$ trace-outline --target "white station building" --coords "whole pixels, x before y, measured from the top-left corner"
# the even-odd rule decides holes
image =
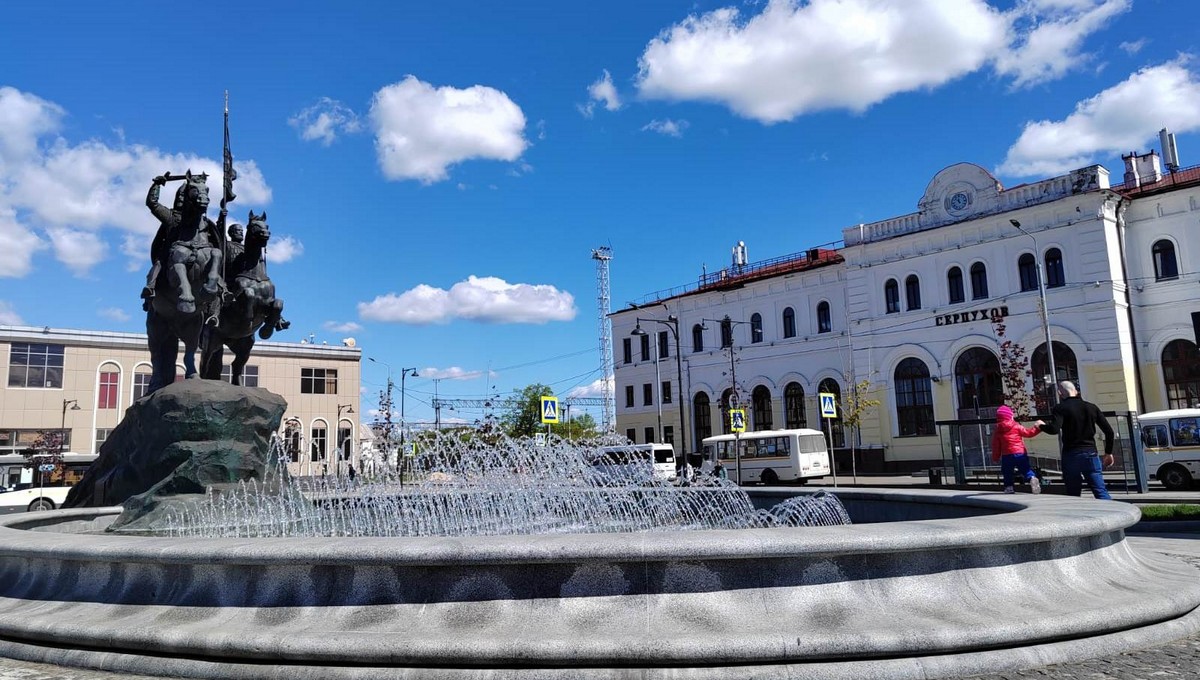
[[[1200,167],[1179,169],[1172,142],[1164,133],[1167,169],[1156,152],[1127,155],[1124,182],[1114,186],[1105,167],[1094,165],[1042,181],[1005,188],[984,168],[964,162],[943,169],[932,178],[915,212],[843,229],[841,243],[750,264],[739,242],[730,268],[705,275],[691,287],[648,296],[649,302],[612,313],[617,430],[636,442],[667,441],[696,452],[701,439],[728,431],[727,410],[732,399],[747,411],[749,430],[820,427],[817,393],[843,394],[867,381],[866,397],[882,402],[866,412],[855,442],[859,472],[903,472],[942,463],[936,421],[992,417],[1003,399],[1000,370],[1001,342],[1012,341],[1024,349],[1031,364],[1026,386],[1031,396],[1052,383],[1040,303],[1040,264],[1058,379],[1075,380],[1084,397],[1106,410],[1146,412],[1200,404],[1200,182]],[[849,433],[834,421],[834,448],[848,446]]]

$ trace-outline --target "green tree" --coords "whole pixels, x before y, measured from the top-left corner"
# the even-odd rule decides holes
[[[867,378],[857,383],[852,385],[842,400],[841,409],[842,422],[852,430],[850,441],[852,474],[856,479],[856,448],[861,432],[861,428],[865,417],[883,402],[871,397],[871,393],[876,390],[876,386]]]
[[[546,385],[539,383],[534,383],[520,390],[514,390],[514,397],[509,400],[507,408],[500,418],[501,427],[509,437],[532,437],[536,432],[545,432],[545,426],[541,421],[541,396],[554,396],[553,389]]]
[[[593,439],[599,436],[598,427],[592,414],[584,413],[579,415],[573,415],[569,423],[564,421],[552,426],[552,433],[562,438],[572,441],[583,439]]]

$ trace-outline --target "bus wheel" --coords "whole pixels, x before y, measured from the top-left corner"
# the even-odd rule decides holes
[[[28,508],[28,512],[37,512],[53,510],[56,508],[52,500],[44,498],[39,498],[31,502]]]
[[[777,485],[779,481],[777,475],[773,470],[767,469],[762,472],[760,476],[760,480],[763,485]]]
[[[1166,489],[1174,491],[1188,490],[1192,483],[1192,478],[1189,472],[1183,467],[1179,465],[1174,464],[1165,466],[1159,470],[1157,477],[1163,484]]]

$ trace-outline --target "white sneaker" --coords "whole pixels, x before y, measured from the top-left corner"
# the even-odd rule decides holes
[[[1004,488],[1003,493],[1006,494],[1014,494],[1015,492],[1013,487],[1012,486],[1008,486]]]
[[[1034,476],[1034,477],[1029,478],[1029,482],[1032,494],[1040,494],[1042,491],[1042,486],[1040,481],[1038,477]]]

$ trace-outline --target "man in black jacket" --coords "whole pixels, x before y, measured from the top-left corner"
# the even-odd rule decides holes
[[[1086,476],[1093,495],[1098,499],[1111,499],[1102,475],[1103,468],[1113,465],[1114,431],[1096,405],[1081,399],[1075,385],[1069,381],[1062,381],[1057,386],[1060,402],[1052,410],[1053,417],[1052,422],[1041,425],[1040,430],[1050,434],[1062,434],[1062,473],[1068,495],[1081,496],[1083,476]],[[1104,433],[1104,459],[1102,464],[1095,442],[1096,428]]]

